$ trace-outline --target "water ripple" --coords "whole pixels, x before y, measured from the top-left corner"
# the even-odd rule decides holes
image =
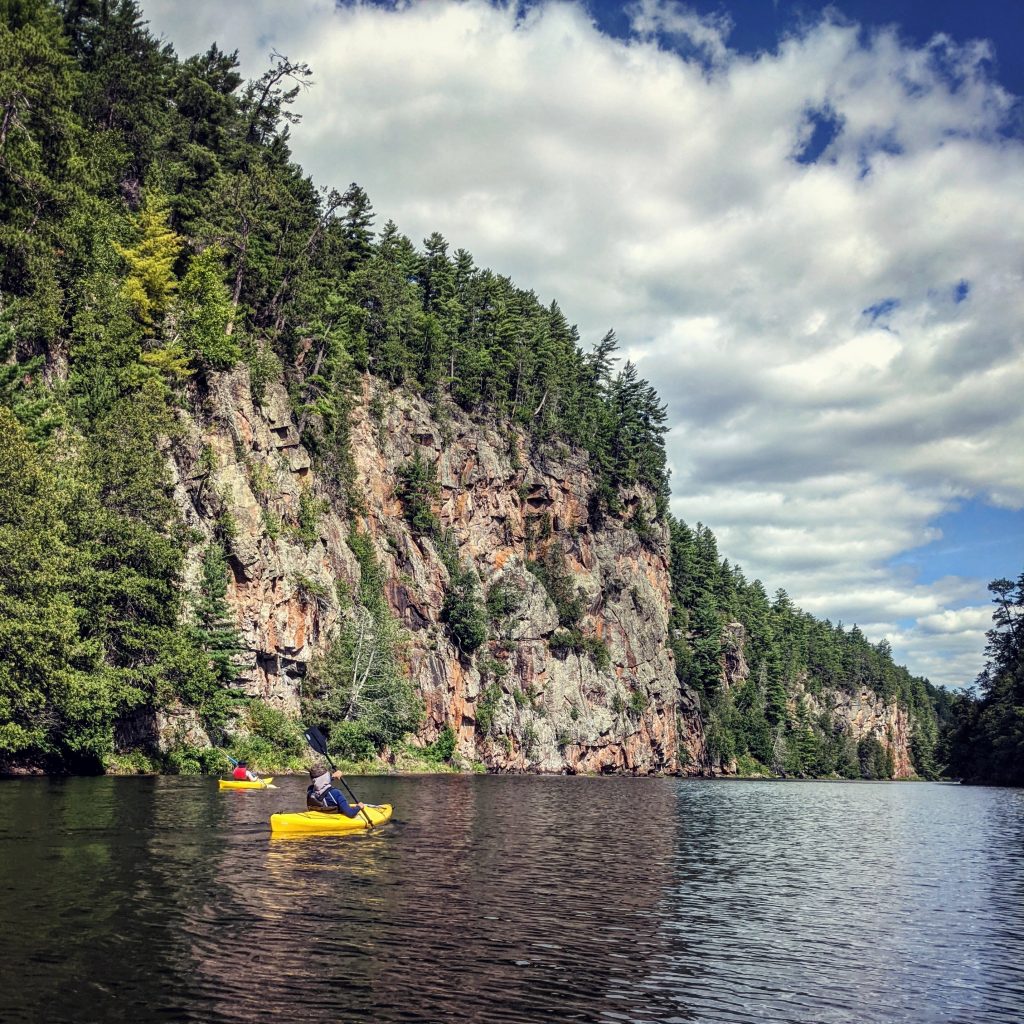
[[[396,805],[393,823],[366,835],[271,839],[269,813],[302,806],[303,780],[283,778],[276,792],[218,792],[209,779],[27,780],[0,784],[0,957],[10,982],[0,994],[0,1020],[19,1022],[195,1021],[552,1022],[799,1022],[803,1024],[1015,1024],[1024,1018],[1021,922],[1024,918],[1024,793],[939,785],[706,783],[671,780],[432,777],[353,780],[362,798]]]

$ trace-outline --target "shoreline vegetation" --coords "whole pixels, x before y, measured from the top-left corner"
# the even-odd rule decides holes
[[[337,761],[337,765],[346,777],[409,777],[435,775],[477,775],[490,774],[508,777],[534,776],[602,778],[674,778],[697,782],[781,782],[798,783],[819,782],[859,784],[880,782],[889,783],[917,783],[932,782],[950,785],[1005,785],[1000,783],[973,782],[965,779],[948,777],[929,779],[917,775],[904,778],[848,778],[836,775],[792,777],[766,774],[698,775],[665,772],[639,773],[563,772],[541,773],[525,770],[517,772],[492,772],[481,762],[440,763],[410,754],[402,754],[393,763],[382,761],[376,763]],[[164,772],[135,763],[131,765],[114,765],[101,774],[89,775],[54,774],[37,769],[0,773],[0,782],[31,778],[94,778],[195,777],[218,778],[227,774],[228,769],[218,772]],[[262,769],[259,774],[269,777],[305,777],[306,768]]]

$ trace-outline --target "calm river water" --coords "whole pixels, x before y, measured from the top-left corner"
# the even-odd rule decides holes
[[[1024,1020],[1024,791],[925,784],[736,783],[651,779],[440,777],[350,779],[361,799],[395,804],[395,821],[364,836],[270,839],[268,817],[275,810],[303,809],[305,780],[285,777],[272,792],[220,792],[209,778],[14,780],[0,783],[0,1015],[3,1022],[217,1021],[644,1022],[1019,1022]]]

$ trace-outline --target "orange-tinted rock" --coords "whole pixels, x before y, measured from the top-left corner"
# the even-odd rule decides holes
[[[538,455],[520,429],[481,423],[452,408],[441,432],[423,401],[367,378],[352,418],[351,447],[364,514],[357,525],[371,538],[386,579],[385,595],[403,631],[403,654],[426,711],[418,742],[430,743],[447,724],[456,732],[459,753],[496,770],[562,772],[706,772],[708,768],[701,723],[694,695],[679,690],[668,644],[669,563],[667,529],[654,525],[655,542],[644,545],[621,517],[608,516],[599,529],[588,523],[587,511],[594,484],[585,453],[554,444]],[[210,376],[210,418],[201,424],[182,414],[184,436],[175,453],[176,496],[188,525],[205,538],[190,552],[190,579],[195,585],[201,551],[227,512],[237,526],[228,551],[235,580],[227,592],[247,653],[242,657],[244,689],[295,711],[302,676],[310,659],[325,650],[344,616],[336,585],[357,594],[359,565],[345,542],[351,528],[312,467],[283,386],[271,385],[263,404],[252,404],[246,367]],[[489,640],[471,659],[458,650],[440,617],[450,576],[430,538],[412,536],[398,492],[399,472],[417,452],[435,466],[440,490],[432,510],[454,539],[461,561],[477,575],[481,600],[496,583],[515,595],[516,607],[491,627]],[[610,665],[600,670],[588,653],[552,649],[547,641],[559,630],[557,611],[527,563],[545,547],[558,550],[587,610],[578,627],[607,646]],[[297,536],[297,517],[303,493],[325,504],[313,541]],[[201,488],[189,473],[206,445],[215,452],[215,468]],[[653,496],[636,488],[622,496],[625,510],[642,508],[653,523]],[[475,727],[480,698],[486,690],[493,707],[490,736]],[[368,414],[374,388],[382,390],[383,422]]]

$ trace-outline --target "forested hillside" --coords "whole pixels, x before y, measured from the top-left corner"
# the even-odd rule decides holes
[[[768,768],[777,773],[886,778],[895,775],[891,752],[876,734],[857,738],[836,728],[837,696],[868,689],[886,704],[894,700],[910,712],[912,762],[918,774],[933,778],[938,770],[933,754],[938,735],[934,704],[940,693],[927,681],[894,664],[888,642],[870,643],[856,625],[848,629],[800,611],[781,588],[770,600],[759,580],[748,582],[740,569],[719,556],[716,539],[701,523],[694,529],[678,521],[671,523],[674,648],[679,678],[699,692],[707,721],[708,746],[713,756],[725,762],[740,760],[748,772]],[[743,657],[749,671],[735,687],[726,687],[722,665]],[[743,624],[740,632],[728,629],[729,623]]]
[[[235,55],[217,49],[182,60],[151,36],[133,2],[0,0],[0,527],[0,764],[97,770],[131,747],[140,712],[183,706],[194,710],[209,737],[241,719],[267,750],[298,756],[294,724],[238,685],[242,647],[235,608],[225,598],[239,590],[238,507],[205,483],[220,478],[212,443],[182,458],[193,426],[231,420],[219,404],[230,380],[256,405],[283,383],[289,407],[272,427],[311,455],[319,490],[303,486],[275,512],[264,500],[260,530],[267,545],[282,535],[311,548],[328,507],[349,523],[347,543],[361,582],[354,587],[335,577],[336,594],[302,573],[290,573],[296,601],[340,614],[302,700],[360,748],[382,749],[420,726],[422,710],[399,633],[418,626],[362,528],[367,506],[351,438],[357,420],[409,422],[428,409],[439,450],[475,422],[509,436],[508,472],[516,473],[531,573],[556,616],[543,642],[560,658],[577,657],[602,679],[612,730],[640,729],[650,706],[671,717],[677,697],[626,678],[633,654],[611,665],[600,619],[604,591],[583,598],[565,569],[566,553],[590,558],[578,532],[597,538],[607,519],[630,531],[649,561],[671,561],[671,633],[679,684],[698,692],[716,764],[803,774],[892,776],[891,737],[843,732],[830,693],[868,688],[885,702],[896,699],[912,722],[914,767],[923,775],[934,771],[935,718],[927,684],[894,666],[886,644],[871,645],[859,631],[814,620],[719,558],[712,533],[670,520],[664,443],[665,407],[632,364],[618,365],[614,333],[587,350],[562,311],[432,234],[419,249],[389,220],[380,228],[366,192],[353,183],[343,193],[315,186],[291,159],[288,144],[294,98],[312,83],[309,67],[276,53],[259,80],[243,82]],[[439,613],[447,642],[481,682],[463,727],[497,748],[490,721],[504,696],[514,714],[518,698],[502,681],[512,649],[498,622],[515,604],[509,592],[489,587],[437,516],[437,469],[414,454],[400,468],[397,501],[418,550],[437,552],[444,567]],[[585,507],[571,525],[559,522],[523,474],[518,437],[534,461],[549,453],[586,462]],[[352,695],[367,628],[379,640],[378,689]],[[739,687],[728,682],[732,622],[743,623],[749,673]],[[268,496],[272,479],[235,436],[250,493]],[[177,501],[184,488],[212,520],[208,533],[187,525]],[[403,420],[388,407],[388,393],[414,397]],[[501,741],[526,747],[530,721]],[[163,762],[170,769],[207,764],[198,755]],[[552,747],[591,744],[562,730]],[[635,596],[635,615],[661,615]],[[634,687],[631,707],[612,685]],[[454,721],[441,749],[452,752]]]

